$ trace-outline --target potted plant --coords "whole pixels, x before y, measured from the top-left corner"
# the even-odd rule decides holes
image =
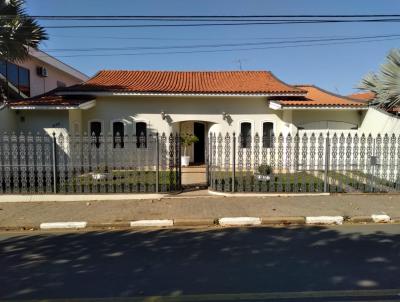
[[[262,181],[268,181],[271,179],[272,167],[267,164],[261,164],[258,168],[258,173],[255,173],[255,176],[257,180]]]
[[[181,162],[182,166],[189,166],[190,155],[189,157],[187,154],[187,148],[191,146],[192,144],[197,142],[199,141],[198,137],[193,134],[187,133],[182,136],[181,137],[181,144],[183,145],[184,149],[184,154],[185,155],[181,156]]]

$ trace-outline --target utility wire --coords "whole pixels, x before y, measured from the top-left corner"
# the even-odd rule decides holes
[[[147,19],[203,19],[207,18],[210,19],[216,19],[229,18],[233,19],[254,18],[387,18],[400,17],[400,14],[295,14],[293,15],[36,15],[30,16],[36,19],[40,19],[47,20],[45,19],[56,20],[63,20],[70,19],[75,20],[76,18],[83,19],[91,20],[100,18],[103,19]],[[16,15],[1,15],[0,18],[14,18]]]
[[[79,52],[102,51],[129,50],[145,50],[168,49],[180,49],[203,48],[235,47],[249,46],[270,45],[289,44],[304,43],[325,42],[344,41],[351,40],[349,41],[383,38],[391,38],[396,37],[400,38],[400,34],[393,35],[386,35],[364,36],[349,37],[339,38],[315,39],[296,40],[290,41],[280,41],[264,42],[242,43],[209,44],[185,45],[167,46],[125,47],[117,47],[107,48],[103,47],[93,48],[53,48],[43,49],[44,51],[49,52]]]
[[[51,37],[64,38],[70,38],[77,39],[75,38],[96,39],[105,39],[128,40],[138,40],[161,41],[237,41],[260,40],[273,40],[296,39],[308,39],[329,38],[350,37],[352,36],[343,36],[333,35],[329,36],[325,35],[321,36],[302,36],[280,37],[252,37],[230,38],[187,38],[165,37],[153,37],[131,36],[125,37],[113,35],[113,36],[84,35],[66,35],[52,34]]]
[[[131,53],[125,53],[103,54],[89,54],[67,55],[60,55],[56,57],[97,57],[120,56],[129,56],[152,55],[180,54],[203,53],[230,52],[236,51],[249,50],[258,50],[275,49],[279,49],[299,47],[308,47],[332,45],[349,44],[369,43],[374,42],[381,42],[386,41],[399,40],[400,38],[389,38],[385,39],[379,39],[363,41],[349,41],[329,43],[323,43],[305,44],[295,45],[273,46],[264,47],[244,48],[227,49],[207,50],[181,51],[165,52],[153,52]]]
[[[297,21],[273,22],[275,21],[267,22],[258,22],[224,23],[206,23],[184,24],[127,24],[109,25],[105,24],[99,25],[54,25],[56,26],[48,25],[42,26],[49,29],[60,29],[97,28],[143,28],[166,27],[198,27],[221,26],[241,26],[264,25],[277,25],[300,24],[311,24],[334,23],[383,23],[394,22],[396,23],[400,21],[400,17],[399,19],[381,20],[383,19],[367,20],[336,20],[314,21]]]

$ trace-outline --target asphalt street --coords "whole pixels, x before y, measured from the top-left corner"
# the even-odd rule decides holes
[[[350,225],[331,227],[279,227],[184,229],[177,228],[139,231],[125,230],[118,231],[64,232],[57,233],[37,232],[15,233],[0,233],[0,300],[97,301],[300,301],[400,301],[400,224],[376,225]]]

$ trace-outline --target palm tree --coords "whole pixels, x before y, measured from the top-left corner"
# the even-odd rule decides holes
[[[47,40],[47,35],[43,27],[38,24],[35,19],[27,15],[23,7],[25,1],[21,0],[0,0],[0,59],[7,61],[23,61],[29,54],[29,48],[37,48],[42,40]],[[3,101],[7,101],[6,100],[2,91]],[[8,81],[6,78],[6,85],[8,88]]]
[[[381,65],[378,73],[369,73],[363,78],[359,88],[365,90],[369,90],[375,94],[375,99],[371,104],[387,109],[400,105],[400,49],[392,49],[388,55],[385,62]]]

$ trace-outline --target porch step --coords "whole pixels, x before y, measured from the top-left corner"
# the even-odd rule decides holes
[[[188,166],[190,167],[182,167],[182,173],[206,173],[206,167],[200,167],[196,166],[192,167]]]

